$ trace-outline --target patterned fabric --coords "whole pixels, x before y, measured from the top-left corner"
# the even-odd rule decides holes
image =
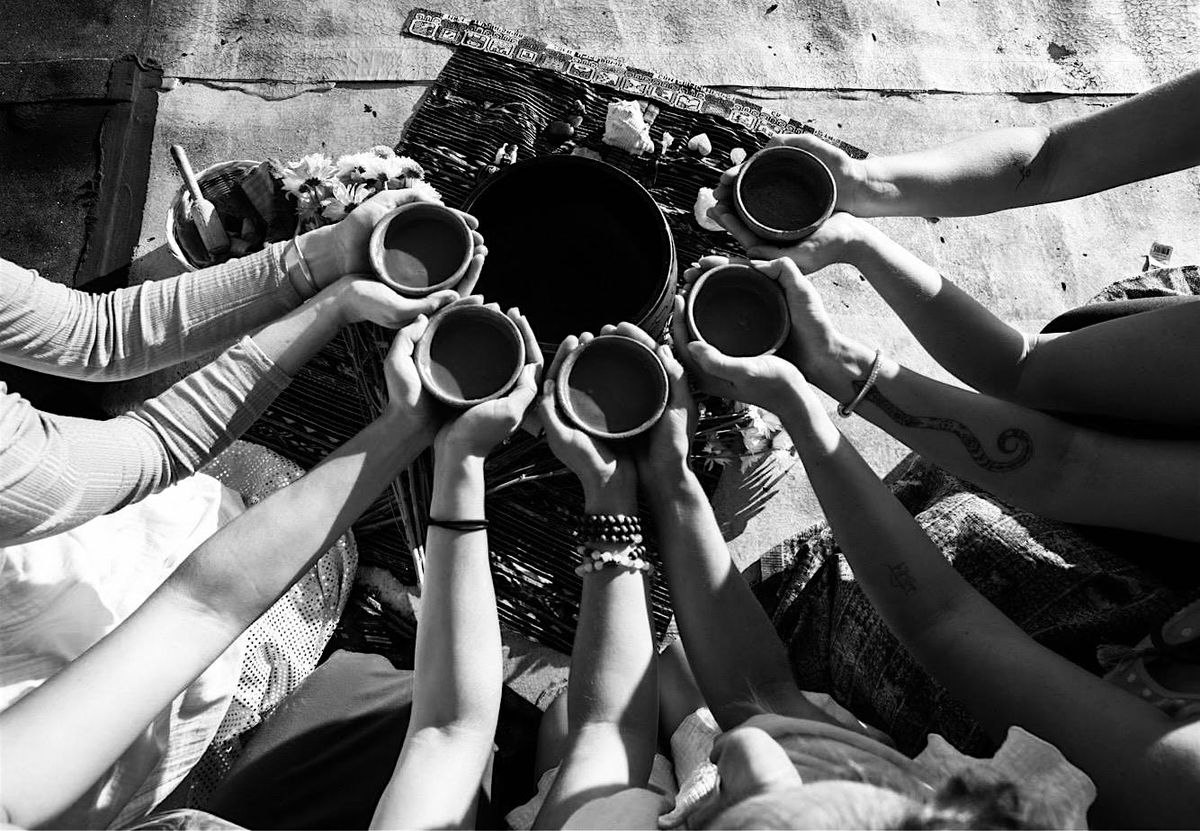
[[[1095,653],[1104,644],[1133,644],[1183,600],[1187,585],[1165,578],[1135,562],[1145,537],[1136,537],[1137,548],[1128,546],[1126,535],[1110,534],[1108,546],[1100,541],[1100,535],[1017,510],[912,455],[890,481],[897,496],[960,574],[1035,640],[1094,673],[1101,672]],[[793,672],[801,689],[827,692],[861,719],[883,730],[909,756],[919,752],[928,733],[939,733],[964,752],[980,756],[996,749],[968,710],[920,666],[894,636],[858,586],[828,527],[817,526],[773,548],[762,557],[763,582],[755,589],[788,646]]]
[[[243,747],[261,721],[315,669],[337,625],[349,597],[357,565],[357,550],[350,533],[339,538],[311,569],[242,636],[244,655],[234,697],[209,747],[181,788],[161,806],[167,808],[204,808],[209,797],[237,759]],[[304,475],[303,470],[270,450],[245,442],[237,442],[205,470],[241,494],[248,508]],[[118,819],[118,825],[138,818],[127,814]]]

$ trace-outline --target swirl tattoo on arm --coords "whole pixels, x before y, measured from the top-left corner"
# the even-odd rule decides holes
[[[996,438],[996,446],[1001,455],[1012,457],[1007,459],[991,457],[977,436],[963,422],[950,418],[913,415],[902,410],[885,396],[874,386],[863,399],[879,409],[893,421],[902,427],[918,429],[927,429],[949,432],[958,438],[973,461],[987,472],[1000,473],[1012,472],[1023,466],[1032,458],[1033,452],[1032,438],[1027,431],[1015,427],[1003,430]],[[865,384],[857,380],[853,385],[857,393]]]

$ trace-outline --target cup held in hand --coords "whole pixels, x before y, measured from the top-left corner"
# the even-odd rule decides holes
[[[668,399],[668,379],[665,368],[653,350],[638,341],[623,335],[600,335],[578,347],[565,358],[558,376],[555,392],[559,407],[571,422],[590,435],[609,440],[631,438],[651,428],[664,413]]]
[[[693,285],[687,299],[686,311],[688,328],[693,338],[709,344],[722,353],[732,357],[752,357],[772,354],[784,344],[790,329],[790,318],[785,296],[778,282],[749,265],[733,263],[713,268],[701,276]]]
[[[517,383],[526,359],[525,343],[517,324],[508,316],[494,309],[478,305],[454,303],[442,309],[432,317],[417,347],[416,367],[423,385],[435,398],[452,407],[466,408],[506,395]]]
[[[472,232],[461,216],[443,205],[425,202],[412,202],[395,208],[380,219],[373,230],[369,243],[369,255],[372,267],[377,277],[400,294],[410,297],[423,297],[440,290],[453,288],[466,274],[474,252]]]
[[[735,209],[748,228],[760,238],[777,242],[792,242],[809,236],[832,214],[837,200],[836,182],[830,170],[817,156],[803,149],[787,146],[778,146],[761,150],[745,162],[738,174],[734,186]]]

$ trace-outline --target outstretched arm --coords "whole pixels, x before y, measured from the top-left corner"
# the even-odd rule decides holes
[[[783,643],[749,587],[733,563],[705,493],[687,463],[694,426],[694,407],[682,367],[669,347],[658,348],[671,380],[672,397],[667,411],[637,455],[642,492],[655,520],[663,561],[684,646],[705,701],[722,729],[730,729],[756,713],[767,711],[827,721],[827,716],[804,699],[795,685]],[[681,297],[676,299],[672,336],[682,356],[687,339]]]
[[[195,471],[242,434],[286,387],[291,375],[331,340],[343,324],[367,320],[395,329],[421,313],[429,313],[457,295],[453,292],[439,293],[418,301],[406,300],[375,281],[359,278],[343,278],[303,305],[255,333],[159,395],[123,415],[103,421],[65,417],[40,412],[15,394],[0,396],[0,543],[48,536],[137,501]],[[486,252],[484,248],[472,268],[476,274]]]
[[[427,536],[425,577],[415,653],[413,707],[401,754],[372,819],[372,828],[461,828],[474,826],[477,796],[493,746],[502,690],[501,642],[485,530],[463,531],[431,526]],[[525,336],[528,362],[516,388],[507,396],[472,408],[442,429],[435,444],[435,473],[430,518],[451,521],[481,520],[485,517],[483,464],[488,452],[517,428],[536,393],[542,355],[525,318],[510,311]]]
[[[1200,130],[1200,70],[1194,70],[1113,106],[1050,126],[1004,128],[983,132],[929,150],[851,160],[844,152],[810,135],[777,136],[771,143],[797,146],[815,153],[831,168],[839,185],[838,208],[860,216],[958,216],[983,214],[1005,209],[1066,200],[1198,165],[1200,149],[1194,138]]]
[[[277,243],[258,253],[204,269],[101,294],[80,291],[38,277],[36,273],[0,259],[0,361],[41,372],[91,380],[116,380],[137,377],[220,349],[296,307],[315,292],[296,271],[286,272],[281,259],[286,245]],[[424,197],[417,190],[385,191],[364,202],[341,223],[309,232],[298,239],[319,291],[328,287],[345,275],[370,272],[366,245],[375,221],[390,209]]]
[[[649,582],[644,572],[611,567],[583,575],[579,618],[572,652],[567,701],[568,736],[557,776],[534,823],[534,828],[559,828],[585,803],[631,787],[644,787],[649,779],[657,737],[658,697],[654,638],[649,613]],[[571,336],[563,340],[545,379],[538,410],[553,453],[579,477],[585,495],[585,514],[637,514],[636,477],[632,461],[623,450],[593,439],[563,420],[555,404],[554,391],[559,368],[570,352],[593,338],[589,332],[578,338]],[[627,546],[588,541],[596,549],[619,551]]]
[[[1174,827],[1192,824],[1200,809],[1194,778],[1200,774],[1200,725],[1179,726],[1162,712],[1085,671],[1035,642],[962,579],[831,422],[814,394],[801,385],[778,412],[798,450],[826,516],[859,583],[890,628],[925,668],[968,706],[995,739],[1001,740],[1010,725],[1019,725],[1054,744],[1095,781],[1099,796],[1091,817],[1103,825],[1121,827]]]
[[[429,444],[435,425],[410,360],[413,330],[399,336],[389,361],[390,404],[384,414],[302,479],[262,501],[206,541],[120,626],[54,677],[0,715],[0,733],[4,738],[4,752],[0,754],[0,821],[33,829],[60,813],[101,776],[145,727],[291,585],[365,509],[391,479]]]

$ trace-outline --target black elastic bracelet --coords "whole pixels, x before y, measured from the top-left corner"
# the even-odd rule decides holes
[[[454,531],[465,532],[469,532],[487,530],[489,524],[487,519],[462,520],[454,519],[436,519],[430,516],[427,524],[431,527],[436,527]]]

